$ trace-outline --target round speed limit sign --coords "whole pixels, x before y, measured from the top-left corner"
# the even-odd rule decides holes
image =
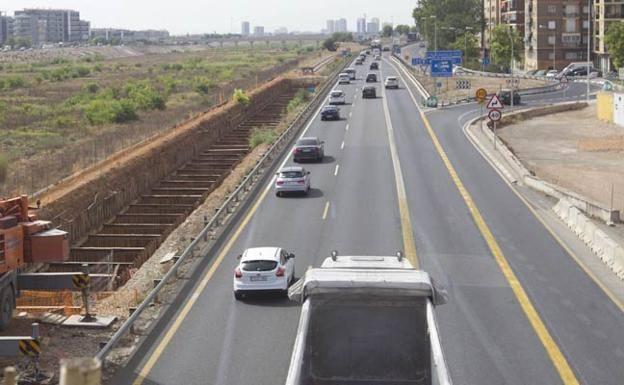
[[[493,109],[489,111],[488,116],[489,119],[494,122],[498,122],[502,118],[502,114],[499,110]]]

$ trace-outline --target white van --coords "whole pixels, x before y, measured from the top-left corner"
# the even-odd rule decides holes
[[[351,78],[349,74],[347,73],[340,73],[338,77],[338,83],[341,84],[350,84],[350,80]]]

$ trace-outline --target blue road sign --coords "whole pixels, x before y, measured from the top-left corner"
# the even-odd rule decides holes
[[[441,50],[437,51],[427,51],[426,53],[426,57],[432,59],[448,59],[456,57],[462,57],[462,51],[460,50]]]
[[[462,65],[462,50],[443,50],[441,51],[426,51],[426,59],[447,59],[452,60],[452,64],[457,65]]]
[[[417,58],[412,58],[412,66],[423,65],[430,65],[430,59],[428,59],[416,57]]]
[[[431,59],[431,76],[436,77],[452,77],[452,72],[453,64],[452,60],[448,59]]]

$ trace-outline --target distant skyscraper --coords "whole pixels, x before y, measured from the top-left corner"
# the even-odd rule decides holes
[[[241,25],[241,34],[244,36],[248,36],[250,33],[250,23],[247,21],[243,21]]]
[[[287,35],[288,33],[288,31],[286,27],[280,27],[276,29],[275,30],[275,35]]]
[[[367,32],[366,27],[366,19],[364,18],[358,18],[357,21],[357,33],[360,34],[364,34]]]
[[[372,18],[370,22],[368,22],[366,28],[366,32],[370,34],[374,34],[379,33],[380,25],[379,18]]]
[[[264,36],[264,27],[262,26],[255,26],[254,29],[254,35],[260,37]]]
[[[327,20],[326,23],[326,32],[329,34],[333,34],[335,31],[336,33],[335,25],[335,21],[333,20]]]
[[[347,32],[347,20],[344,18],[342,18],[335,21],[335,32],[343,32],[341,33]]]

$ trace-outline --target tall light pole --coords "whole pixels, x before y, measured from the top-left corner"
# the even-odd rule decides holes
[[[468,58],[467,53],[467,35],[469,30],[471,31],[474,29],[471,27],[466,26],[465,29],[464,35],[465,39],[465,46],[464,55],[464,59],[466,62]],[[465,66],[465,63],[464,64]]]
[[[587,30],[588,28],[587,35],[587,64],[586,85],[586,102],[589,102],[590,96],[590,53],[591,31],[591,0],[588,0],[588,14],[587,19],[588,23]]]
[[[434,19],[434,51],[437,52],[437,16],[435,15],[431,15],[430,18]]]
[[[511,49],[510,68],[510,74],[514,75],[513,74],[514,58],[514,48],[515,42],[513,38],[513,27],[509,26],[509,28],[508,33],[510,38],[511,44]]]

